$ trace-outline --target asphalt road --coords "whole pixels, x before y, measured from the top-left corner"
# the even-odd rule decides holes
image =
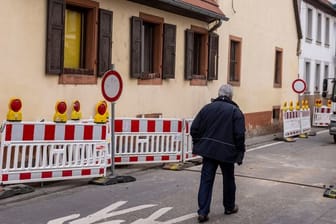
[[[311,136],[306,139],[298,139],[294,142],[277,141],[249,148],[243,165],[236,168],[237,196],[237,203],[240,209],[238,213],[230,216],[223,215],[222,196],[222,183],[220,173],[218,173],[215,184],[209,223],[270,224],[299,224],[311,223],[318,224],[336,223],[336,200],[323,197],[324,185],[328,186],[336,183],[336,147],[331,136],[325,131],[315,136]],[[147,224],[162,223],[166,224],[181,223],[189,224],[196,223],[197,195],[201,166],[194,166],[181,171],[164,170],[157,167],[134,173],[133,176],[138,179],[134,182],[106,186],[94,185],[86,185],[15,203],[11,203],[0,206],[0,224],[7,224],[107,224],[128,223],[137,224]]]

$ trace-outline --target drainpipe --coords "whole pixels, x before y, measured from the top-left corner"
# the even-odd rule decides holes
[[[212,32],[216,30],[222,25],[222,21],[220,20],[216,20],[216,24],[210,29],[209,28],[209,32]]]

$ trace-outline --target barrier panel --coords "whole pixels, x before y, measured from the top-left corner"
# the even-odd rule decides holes
[[[327,127],[330,123],[330,116],[332,112],[331,113],[331,108],[326,106],[316,107],[315,105],[313,115],[313,121],[312,125],[314,126],[321,127]]]
[[[105,124],[83,123],[65,123],[43,122],[6,122],[2,124],[1,135],[0,158],[0,184],[7,184],[31,182],[39,182],[72,179],[98,177],[106,175],[107,157],[107,127]]]
[[[184,162],[196,159],[201,158],[201,157],[194,154],[192,154],[192,146],[193,148],[192,138],[190,134],[190,128],[193,120],[191,119],[185,119],[184,122],[184,131],[183,135],[184,143],[183,157],[183,161],[181,162]]]
[[[304,110],[301,110],[300,113],[300,129],[301,133],[299,134],[303,134],[308,133],[311,131],[311,121],[310,110],[308,109]]]
[[[115,164],[131,164],[148,163],[171,162],[178,162],[182,160],[183,136],[183,121],[180,119],[161,119],[139,118],[124,118],[115,120]]]
[[[283,122],[284,136],[285,138],[293,136],[298,135],[301,133],[301,120],[300,111],[292,111],[286,110],[288,111],[283,111]]]

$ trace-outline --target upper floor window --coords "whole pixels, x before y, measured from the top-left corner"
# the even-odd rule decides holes
[[[321,42],[321,36],[322,30],[321,32],[322,28],[322,17],[321,13],[318,13],[317,16],[317,27],[316,38],[316,42],[320,44]]]
[[[329,46],[330,44],[330,19],[331,18],[327,17],[325,19],[325,46]]]
[[[228,83],[230,83],[232,85],[239,86],[240,84],[240,77],[241,57],[241,51],[242,39],[238,37],[232,36],[230,34],[229,41],[229,56],[228,75]]]
[[[315,67],[315,84],[314,91],[316,92],[320,92],[320,87],[321,71],[321,66],[318,62]]]
[[[140,17],[131,17],[131,78],[137,78],[139,84],[161,84],[163,78],[175,78],[175,62],[176,40],[176,25],[164,24],[163,18],[142,13],[140,13]]]
[[[312,39],[312,24],[313,16],[313,12],[311,8],[307,8],[307,18],[306,22],[307,20],[306,25],[306,39],[311,41]]]
[[[304,75],[304,79],[306,82],[307,87],[306,88],[306,93],[309,93],[310,89],[310,78],[311,74],[310,76],[311,70],[311,63],[308,61],[305,62]]]
[[[279,88],[282,86],[282,70],[283,54],[283,50],[280,48],[276,48],[275,53],[275,64],[274,81],[274,87]]]
[[[46,65],[46,72],[49,74],[56,74],[60,75],[59,83],[64,84],[97,84],[97,76],[101,76],[104,72],[110,68],[111,64],[112,34],[112,12],[105,10],[99,10],[99,3],[94,1],[86,0],[48,0],[47,42]]]
[[[324,78],[329,78],[329,65],[327,64],[325,64],[324,69]]]
[[[191,85],[206,85],[208,80],[218,80],[218,35],[214,33],[208,33],[208,30],[200,27],[192,26],[191,29],[187,29],[185,33],[186,37],[185,56],[185,80],[191,80]]]

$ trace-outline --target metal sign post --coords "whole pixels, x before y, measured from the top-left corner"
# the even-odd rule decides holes
[[[115,104],[114,102],[111,102],[111,116],[110,121],[111,139],[110,149],[111,151],[111,176],[114,176],[115,168],[115,130],[114,126],[115,118],[115,112],[114,108]]]
[[[104,178],[92,183],[95,183],[103,185],[107,185],[135,181],[135,178],[130,176],[119,176],[115,175],[115,129],[114,125],[115,121],[115,103],[119,98],[122,92],[123,85],[121,76],[117,71],[113,70],[108,70],[104,75],[102,81],[102,92],[103,96],[107,101],[111,103],[110,129],[111,133],[110,152],[111,150],[111,174],[108,178]]]

